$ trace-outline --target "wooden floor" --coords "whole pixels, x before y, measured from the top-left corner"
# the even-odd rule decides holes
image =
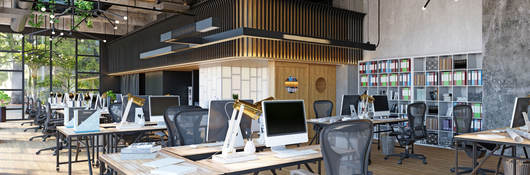
[[[32,174],[36,175],[59,174],[67,174],[67,165],[62,165],[59,173],[55,169],[55,158],[50,150],[43,152],[39,155],[34,155],[38,149],[55,145],[55,139],[50,139],[46,142],[42,142],[40,138],[30,142],[27,138],[40,134],[40,132],[32,132],[34,131],[23,132],[23,128],[29,127],[28,125],[20,126],[20,121],[12,121],[5,123],[0,123],[0,174],[5,175],[21,175]],[[443,175],[452,174],[449,170],[454,164],[454,151],[445,149],[417,146],[415,152],[426,156],[428,161],[427,165],[422,164],[420,160],[409,159],[405,160],[402,165],[398,165],[395,157],[385,161],[381,152],[377,151],[376,146],[372,146],[372,163],[369,167],[370,171],[377,175],[400,175],[398,174],[409,175],[414,174]],[[86,162],[73,164],[73,174],[88,174],[88,164]],[[495,157],[489,159],[485,165],[484,168],[494,169],[499,158]],[[463,152],[460,155],[460,165],[464,164],[469,166],[471,161]],[[278,171],[278,174],[289,174],[289,170],[297,167],[293,167]],[[86,158],[83,151],[78,159],[82,160]],[[62,152],[63,162],[66,158],[66,150]],[[95,168],[93,173],[98,174],[99,170]],[[269,172],[263,172],[259,174],[272,174]],[[315,165],[311,165],[313,169],[316,169]],[[395,152],[401,151],[401,149],[396,149]]]

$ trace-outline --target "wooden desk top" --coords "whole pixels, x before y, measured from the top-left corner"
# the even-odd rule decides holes
[[[479,142],[496,143],[510,144],[525,145],[530,145],[530,140],[528,139],[523,138],[523,142],[521,143],[517,143],[510,137],[508,133],[504,132],[500,133],[492,131],[499,130],[503,130],[506,128],[500,128],[502,129],[497,129],[489,130],[478,132],[463,134],[454,136],[455,139],[460,140],[470,140]],[[497,135],[504,136],[504,138],[488,138],[477,136],[479,135]]]
[[[104,128],[107,127],[114,126],[118,125],[114,123],[110,123],[108,124],[100,124],[100,131],[96,132],[92,132],[76,133],[73,128],[67,128],[63,126],[57,127],[57,130],[65,136],[67,137],[70,136],[75,136],[94,135],[98,135],[110,133],[133,132],[136,131],[141,131],[145,132],[150,131],[160,131],[168,129],[165,127],[159,127],[155,125],[150,126],[146,126],[139,128],[120,129],[114,128]],[[146,122],[146,125],[152,124],[154,122]]]
[[[64,108],[56,109],[54,109],[52,106],[52,110],[55,110],[56,114],[57,113],[63,114],[64,116]],[[103,116],[104,115],[109,115],[111,114],[107,111],[102,111],[101,115]]]
[[[162,149],[168,152],[179,156],[186,157],[199,155],[210,154],[220,153],[222,150],[222,145],[218,146],[205,146],[209,143],[204,143],[206,144],[199,144],[191,146],[192,145],[169,147],[164,148]],[[254,143],[256,147],[264,147],[264,145],[257,143],[257,139],[253,139]],[[236,149],[244,149],[244,145],[243,147],[236,147]]]
[[[197,162],[205,166],[215,170],[226,174],[233,173],[238,173],[256,169],[275,166],[287,164],[296,162],[312,160],[318,159],[322,159],[322,155],[320,152],[320,145],[313,145],[309,146],[304,146],[291,149],[313,149],[319,153],[307,155],[288,158],[279,158],[275,157],[275,153],[268,151],[255,153],[259,158],[256,160],[227,164],[213,162],[211,159],[207,159],[198,161]]]
[[[341,116],[331,116],[333,117],[328,117],[316,119],[307,120],[307,123],[315,124],[320,125],[329,125],[335,122],[341,121]],[[406,118],[388,118],[386,119],[371,119],[372,123],[375,124],[383,124],[399,122],[406,122],[409,120]]]
[[[121,160],[119,153],[109,154],[103,154],[99,156],[99,160],[100,160],[113,169],[121,174],[130,175],[151,175],[150,171],[156,168],[148,167],[141,164],[145,163],[165,158],[169,157],[173,157],[186,160],[182,163],[179,164],[194,166],[192,165],[196,166],[198,171],[189,174],[198,175],[204,175],[221,174],[221,173],[201,165],[197,163],[179,156],[178,156],[160,151],[155,159],[130,160]]]

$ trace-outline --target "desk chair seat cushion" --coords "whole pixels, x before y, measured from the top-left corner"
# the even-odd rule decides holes
[[[338,122],[325,127],[323,130],[320,137],[321,149],[325,164],[326,174],[336,175],[349,174],[368,174],[368,160],[371,143],[371,139],[373,135],[373,129],[371,121],[367,120],[353,120],[351,121]]]

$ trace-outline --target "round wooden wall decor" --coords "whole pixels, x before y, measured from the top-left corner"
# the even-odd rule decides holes
[[[326,89],[326,81],[323,77],[319,77],[316,81],[316,82],[315,86],[317,91],[321,93],[323,93]]]

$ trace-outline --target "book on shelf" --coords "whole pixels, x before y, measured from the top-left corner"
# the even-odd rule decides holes
[[[410,88],[402,88],[401,91],[401,99],[404,100],[409,100],[410,98],[411,93],[410,92]]]
[[[389,71],[394,72],[398,72],[398,60],[389,60],[390,62],[390,68],[391,70]]]
[[[365,74],[366,72],[366,63],[359,63],[359,73],[361,74]]]
[[[452,61],[453,60],[449,57],[441,57],[439,63],[440,70],[451,70],[453,66]]]
[[[363,87],[367,87],[368,85],[368,75],[361,75],[361,79],[360,77],[361,81],[360,79],[361,85]]]
[[[471,104],[471,105],[473,113],[473,118],[481,118],[482,108],[482,104],[480,103],[475,103]]]
[[[416,93],[415,96],[416,94],[416,99],[422,101],[426,100],[426,89],[416,89]]]
[[[451,77],[452,72],[442,72],[441,75],[441,85],[448,86],[452,85],[452,75]]]
[[[448,131],[452,131],[453,129],[452,124],[452,120],[450,119],[443,119],[441,125],[442,130]]]
[[[411,67],[410,63],[411,65],[410,59],[404,59],[400,60],[400,71],[403,72],[410,72],[410,65]]]
[[[438,119],[435,117],[427,117],[426,120],[426,129],[431,130],[438,130]]]
[[[474,133],[475,132],[481,131],[482,125],[482,120],[478,119],[473,119],[472,122],[471,127]]]
[[[418,85],[421,86],[426,84],[425,79],[425,74],[421,73],[416,73],[414,76],[414,85]]]
[[[379,86],[388,86],[388,80],[389,82],[388,77],[388,75],[384,74],[383,74],[379,76],[380,78],[379,82]]]
[[[430,72],[425,74],[427,74],[427,76],[426,85],[429,86],[433,86],[438,85],[438,74],[435,72]]]
[[[390,86],[397,86],[398,84],[398,74],[390,74],[389,76]]]
[[[467,84],[472,85],[482,85],[482,71],[480,70],[477,70],[473,71],[469,71],[467,74],[467,79],[469,83]]]
[[[370,76],[369,85],[370,86],[377,86],[378,84],[378,79],[377,77],[379,76],[375,75],[370,75],[369,78]]]
[[[456,71],[458,72],[453,72],[453,85],[466,85],[466,77],[467,79],[466,72],[464,71]]]
[[[409,73],[405,73],[407,74],[400,74],[399,78],[400,86],[411,86],[411,74]]]

